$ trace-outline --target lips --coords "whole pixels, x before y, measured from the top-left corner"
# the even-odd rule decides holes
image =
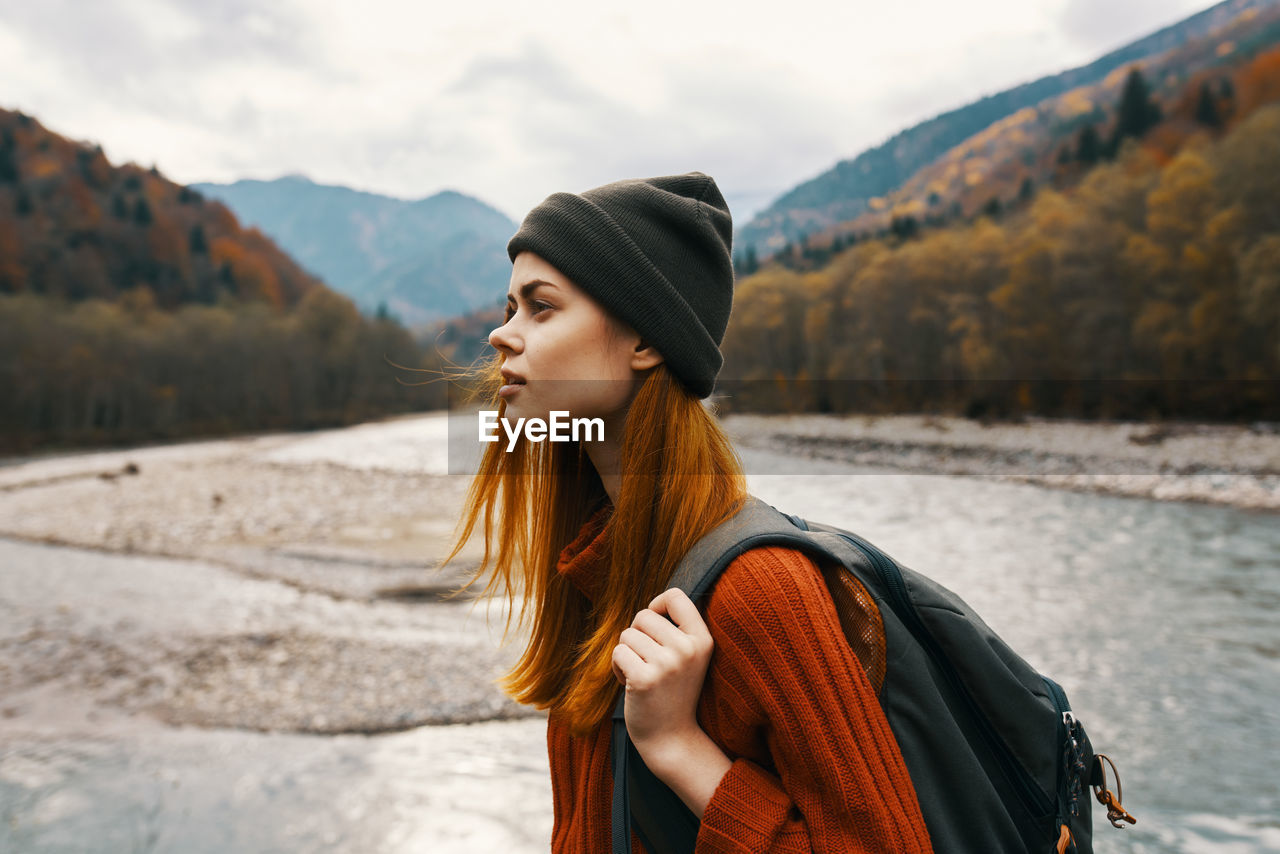
[[[526,384],[526,380],[522,377],[509,370],[503,369],[501,373],[505,382],[498,391],[499,396],[506,398],[516,393]]]

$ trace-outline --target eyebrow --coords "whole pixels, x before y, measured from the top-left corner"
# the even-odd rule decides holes
[[[536,279],[525,283],[519,287],[520,296],[527,301],[531,293],[541,286],[557,287],[552,283],[544,280]],[[514,301],[514,297],[509,292],[507,298],[508,302]]]

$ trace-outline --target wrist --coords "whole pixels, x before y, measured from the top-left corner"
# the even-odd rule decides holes
[[[637,744],[637,749],[649,770],[673,791],[700,817],[723,777],[732,765],[732,761],[699,726],[693,729],[670,734],[660,739],[650,740],[643,745]]]
[[[665,769],[685,761],[690,754],[696,752],[702,739],[708,738],[696,722],[693,726],[676,729],[670,729],[643,739],[632,738],[633,743],[647,766],[656,774],[660,768]]]

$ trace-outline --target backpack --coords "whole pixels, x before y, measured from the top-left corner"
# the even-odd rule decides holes
[[[668,586],[682,588],[696,604],[706,597],[725,566],[751,548],[778,544],[803,551],[822,569],[847,638],[864,668],[880,667],[879,699],[907,766],[934,849],[939,852],[1047,852],[1092,854],[1090,805],[1084,786],[1091,786],[1114,826],[1136,822],[1107,786],[1104,761],[1116,770],[1106,755],[1095,755],[1083,725],[1074,717],[1063,689],[1022,660],[956,594],[901,564],[855,533],[784,514],[752,495],[736,515],[702,537],[679,563]],[[678,796],[648,770],[628,737],[621,697],[612,714],[612,854],[631,854],[631,827],[651,854],[692,854],[700,821]],[[883,653],[875,663],[862,660],[867,644],[854,635],[870,619],[883,625]]]

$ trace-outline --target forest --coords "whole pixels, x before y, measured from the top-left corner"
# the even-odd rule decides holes
[[[110,165],[99,146],[64,139],[23,113],[0,111],[0,453],[17,453],[75,445],[109,445],[261,430],[292,430],[344,425],[397,413],[444,407],[447,394],[440,383],[425,383],[441,363],[384,311],[367,318],[348,300],[302,269],[259,230],[242,228],[228,208],[137,164]]]
[[[1280,411],[1280,150],[1280,103],[1258,108],[1221,136],[1208,131],[1189,134],[1171,158],[1134,137],[1123,140],[1113,160],[1100,161],[1068,189],[1041,188],[1017,215],[981,216],[969,224],[861,240],[809,272],[771,263],[739,283],[726,341],[723,389],[731,409],[787,411],[937,411],[1006,417],[1029,413],[1090,418],[1191,417],[1213,419],[1276,418]]]
[[[0,298],[0,355],[5,393],[0,412],[0,450],[11,452],[70,445],[105,445],[266,430],[298,430],[357,423],[396,413],[443,408],[447,403],[442,383],[422,383],[436,375],[415,373],[427,360],[408,332],[392,319],[364,319],[348,299],[322,287],[309,291],[293,311],[282,312],[261,301],[190,304],[171,312],[159,309],[147,289],[136,289],[117,301],[94,299],[70,304],[28,293]]]

